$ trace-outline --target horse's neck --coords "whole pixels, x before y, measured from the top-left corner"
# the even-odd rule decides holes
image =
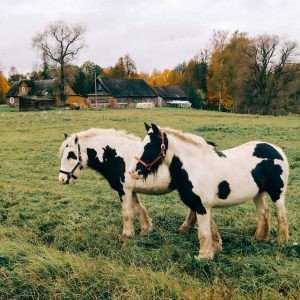
[[[87,149],[93,149],[97,152],[97,156],[99,161],[103,161],[104,148],[108,147],[116,151],[116,156],[121,156],[124,160],[126,164],[130,159],[132,155],[132,148],[138,146],[139,142],[131,139],[127,139],[123,137],[117,136],[102,136],[100,137],[93,137],[83,140],[81,146],[82,150],[83,164],[86,166],[88,163],[88,158]],[[97,163],[99,162],[94,162]]]

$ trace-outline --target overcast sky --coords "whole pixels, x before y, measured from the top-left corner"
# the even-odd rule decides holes
[[[300,0],[132,0],[0,0],[0,67],[6,74],[11,66],[15,66],[19,72],[23,73],[32,71],[35,65],[39,65],[41,61],[36,51],[31,46],[32,37],[38,32],[43,31],[49,23],[58,20],[63,20],[68,23],[80,23],[86,26],[87,31],[85,37],[87,46],[73,63],[80,64],[89,59],[103,67],[114,65],[119,57],[129,53],[135,61],[139,71],[152,72],[154,68],[161,69],[172,68],[179,63],[191,58],[202,49],[208,46],[213,30],[244,31],[253,36],[264,33],[277,34],[300,43]]]

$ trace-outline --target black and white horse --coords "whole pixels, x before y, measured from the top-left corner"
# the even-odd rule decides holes
[[[150,126],[146,124],[147,134],[136,156],[136,161],[130,168],[131,178],[146,180],[154,173],[161,177],[161,169],[168,167],[170,176],[170,187],[178,190],[181,200],[192,210],[183,225],[192,226],[194,221],[198,220],[198,234],[200,245],[198,259],[213,258],[216,247],[214,247],[214,237],[215,233],[211,224],[211,208],[216,207],[224,207],[239,204],[253,198],[258,214],[258,225],[254,239],[269,240],[269,210],[265,200],[265,193],[269,194],[276,208],[279,232],[278,240],[284,242],[288,240],[288,228],[285,204],[285,200],[289,171],[288,161],[283,151],[279,147],[264,142],[252,141],[221,152],[216,150],[215,145],[198,136],[171,129],[160,130],[154,123]]]
[[[171,181],[168,167],[162,167],[159,175],[150,175],[147,181],[139,181],[133,180],[126,170],[132,164],[133,158],[133,153],[141,146],[141,141],[139,138],[121,131],[110,129],[89,129],[89,130],[76,133],[65,139],[60,148],[61,164],[59,176],[59,181],[65,184],[74,183],[76,179],[80,177],[84,168],[88,167],[97,171],[103,175],[110,185],[118,194],[121,201],[123,220],[123,231],[120,237],[120,242],[125,243],[128,237],[134,236],[134,230],[132,221],[135,212],[138,216],[141,227],[141,235],[148,234],[152,227],[152,221],[145,208],[141,203],[138,197],[137,193],[157,195],[168,193],[175,189],[171,185]],[[180,228],[183,231],[189,228],[184,225]]]

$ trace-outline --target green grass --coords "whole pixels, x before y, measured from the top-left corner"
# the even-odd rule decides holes
[[[280,117],[230,114],[176,109],[77,111],[19,112],[1,108],[0,117],[0,299],[226,299],[276,299],[280,298],[295,299],[300,297],[299,236],[300,154],[300,118],[295,116]],[[290,228],[290,241],[285,245],[278,244],[275,211],[270,200],[271,218],[271,237],[269,242],[254,242],[251,238],[255,231],[257,217],[253,202],[226,209],[214,209],[213,214],[223,239],[223,251],[212,261],[200,262],[193,260],[199,249],[196,229],[184,234],[176,231],[184,219],[187,210],[175,192],[164,196],[140,196],[154,221],[154,230],[146,237],[136,236],[122,249],[117,241],[123,227],[118,196],[99,175],[89,169],[74,186],[63,186],[58,183],[58,172],[60,164],[58,149],[65,133],[71,133],[95,127],[123,129],[140,136],[145,136],[143,121],[156,123],[162,126],[171,127],[194,133],[217,143],[219,149],[229,148],[253,139],[271,142],[283,147],[289,159],[291,170],[288,192],[286,201]],[[135,221],[136,233],[140,225]]]

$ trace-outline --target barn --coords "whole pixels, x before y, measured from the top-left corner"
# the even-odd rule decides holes
[[[118,108],[127,107],[135,107],[137,103],[141,103],[145,102],[152,103],[156,106],[158,105],[158,96],[151,86],[150,86],[142,79],[135,79],[113,78],[106,78],[98,77],[96,81],[95,89],[88,94],[89,103],[91,108],[95,108],[114,107]]]
[[[33,102],[36,99],[46,99],[55,100],[55,106],[59,106],[63,104],[60,98],[59,85],[59,80],[55,79],[48,79],[46,80],[21,80],[17,82],[13,83],[11,87],[6,96],[7,98],[7,104],[13,106],[19,106],[20,98],[23,97],[23,101],[31,98]],[[66,104],[71,104],[76,103],[76,104],[86,106],[86,99],[78,94],[69,82],[66,82],[65,87]]]
[[[10,106],[19,106],[19,87],[20,81],[15,81],[11,86],[9,90],[6,94],[6,104]]]
[[[181,87],[177,85],[175,86],[157,86],[152,88],[157,92],[158,96],[158,101],[161,102],[162,106],[177,106],[172,104],[174,103],[178,103],[187,102],[187,107],[189,102],[185,93]]]
[[[30,96],[24,95],[26,96],[20,96],[19,99],[19,110],[21,111],[40,110],[44,110],[52,108],[56,107],[55,106],[55,100],[56,99],[52,98],[53,99],[45,97],[43,99],[42,97]]]

